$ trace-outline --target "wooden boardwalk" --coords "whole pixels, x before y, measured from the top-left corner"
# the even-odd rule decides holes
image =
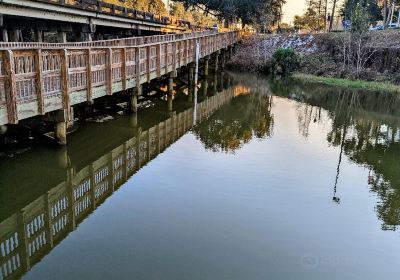
[[[191,64],[195,59],[195,44],[200,43],[200,58],[207,56],[222,49],[226,49],[238,41],[238,32],[217,33],[212,31],[167,35],[162,35],[90,42],[53,44],[47,43],[0,43],[0,125],[17,123],[21,120],[59,110],[69,114],[71,106],[85,102],[90,102],[97,98],[119,92],[137,88],[142,84],[170,73],[175,74],[178,68]]]
[[[53,23],[76,24],[89,24],[97,26],[101,26],[121,28],[125,30],[144,30],[162,32],[180,32],[194,28],[189,21],[183,20],[168,16],[162,16],[147,12],[132,9],[98,0],[2,0],[0,3],[0,10],[2,15],[6,17],[23,17],[26,19],[34,19],[36,22],[41,21],[49,20]]]
[[[150,161],[156,157],[193,127],[195,120],[201,121],[208,118],[214,112],[235,97],[235,92],[233,88],[228,88],[208,98],[196,107],[188,109],[144,130],[137,128],[133,138],[123,140],[111,150],[104,154],[98,155],[96,160],[78,170],[69,170],[74,168],[66,167],[67,179],[54,186],[47,186],[47,191],[10,216],[0,222],[0,279],[18,279],[28,271],[56,246],[87,217],[94,211],[124,183]],[[46,180],[41,180],[45,185]]]

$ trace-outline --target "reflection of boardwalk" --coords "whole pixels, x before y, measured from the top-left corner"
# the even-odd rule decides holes
[[[193,127],[194,112],[198,121],[205,119],[216,110],[234,97],[233,89],[227,89],[198,104],[196,112],[192,108],[171,117],[145,131],[138,129],[136,136],[127,141],[82,169],[29,204],[0,223],[0,279],[14,279],[20,277],[43,257],[82,221],[129,178],[143,166],[162,152]]]

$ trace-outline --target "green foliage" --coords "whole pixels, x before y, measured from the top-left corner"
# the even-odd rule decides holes
[[[369,12],[367,8],[360,3],[358,3],[355,8],[352,14],[351,20],[352,22],[352,26],[351,28],[352,32],[357,33],[362,33],[368,30],[370,19]]]
[[[375,92],[398,93],[400,93],[400,87],[394,84],[387,82],[377,82],[373,81],[353,80],[345,79],[330,77],[324,77],[306,74],[297,73],[293,75],[294,79],[307,83],[316,84],[323,84],[339,88],[361,89]]]
[[[360,4],[366,9],[371,21],[376,21],[383,20],[383,13],[382,8],[384,8],[378,4],[382,1],[372,0],[346,0],[341,11],[342,16],[346,19],[352,19],[354,11],[355,11],[357,5]]]
[[[162,0],[102,0],[105,1],[105,2],[125,7],[147,12],[150,12],[157,15],[166,15],[167,11],[165,6]]]
[[[203,10],[207,13],[209,13],[229,21],[233,21],[239,19],[245,24],[268,24],[277,22],[281,17],[281,7],[286,0],[175,0],[184,4],[186,8],[195,7]]]
[[[300,60],[298,55],[297,55],[293,49],[289,48],[279,48],[273,55],[272,62],[272,66],[274,74],[279,75],[289,75],[294,71],[299,68],[300,64]]]
[[[218,20],[215,16],[211,16],[207,14],[202,10],[198,8],[194,7],[188,8],[190,9],[185,9],[184,5],[182,3],[178,2],[172,2],[170,5],[170,14],[176,18],[188,20],[196,25],[212,27],[211,26],[218,24]]]
[[[326,1],[316,0],[309,0],[306,12],[302,16],[296,15],[294,19],[294,26],[296,30],[304,29],[318,32],[325,29],[326,23],[325,17],[326,7]]]

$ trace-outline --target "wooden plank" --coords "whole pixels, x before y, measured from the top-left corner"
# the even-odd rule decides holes
[[[126,54],[126,50],[125,46],[122,50],[122,61],[121,72],[122,86],[122,90],[126,90],[127,88],[127,83],[126,66],[126,61],[127,59]]]
[[[147,82],[150,82],[151,65],[151,57],[150,55],[151,51],[151,47],[149,46],[147,46],[146,50],[147,54],[146,59],[147,59],[146,63],[147,61],[147,72],[146,70],[147,78]]]
[[[87,102],[91,102],[93,100],[92,93],[93,88],[92,83],[92,64],[91,49],[87,49],[86,60],[86,71],[87,89]]]
[[[160,78],[161,76],[161,44],[158,44],[157,47],[157,63],[156,61],[157,69],[157,77]]]
[[[107,64],[106,70],[107,82],[107,93],[108,95],[112,95],[112,86],[113,82],[112,77],[112,50],[111,48],[107,48],[106,56]]]
[[[185,62],[187,66],[189,63],[189,54],[190,42],[189,40],[185,40],[185,49],[186,47],[185,52],[186,50],[185,58],[186,56]]]
[[[61,74],[62,92],[63,108],[68,120],[70,119],[70,104],[69,91],[69,87],[68,58],[68,51],[64,48],[61,52],[62,65],[61,66]]]
[[[35,57],[36,77],[36,89],[38,105],[38,111],[40,115],[44,115],[45,111],[44,104],[44,100],[43,79],[43,75],[42,70],[43,72],[43,67],[42,54],[41,49],[37,49]]]
[[[173,56],[173,67],[172,72],[173,70],[173,75],[175,78],[176,72],[176,64],[177,60],[176,57],[177,43],[178,42],[174,41],[172,46]]]
[[[15,77],[14,58],[13,53],[10,49],[5,52],[5,58],[4,63],[6,74],[5,93],[7,108],[8,121],[10,124],[14,124],[18,123],[17,105],[16,96],[16,86]]]
[[[135,66],[136,70],[136,75],[135,79],[136,83],[135,85],[137,89],[140,84],[140,79],[141,75],[140,70],[140,47],[137,47],[135,53],[135,62],[136,62]]]
[[[168,72],[168,63],[169,65],[168,60],[168,43],[165,43],[161,46],[164,48],[165,60],[165,74],[169,73]]]

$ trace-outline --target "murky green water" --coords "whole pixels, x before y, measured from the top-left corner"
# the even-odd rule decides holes
[[[193,107],[182,92],[176,100],[173,113],[167,112],[165,102],[158,101],[135,116],[113,114],[113,121],[83,123],[78,132],[70,136],[68,149],[59,149],[38,145],[23,153],[7,152],[0,159],[0,228],[1,280],[22,277],[26,279],[306,279],[390,279],[398,276],[400,261],[400,108],[400,97],[384,94],[349,92],[317,86],[304,86],[286,82],[269,82],[264,78],[233,74],[229,77],[210,79],[207,92],[200,88],[197,105]]]

